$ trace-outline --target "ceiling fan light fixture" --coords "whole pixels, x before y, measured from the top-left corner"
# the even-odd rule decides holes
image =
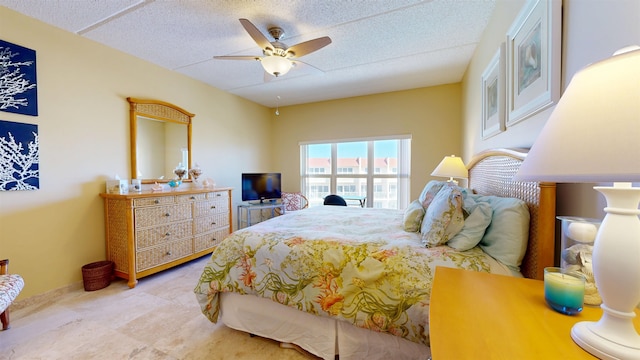
[[[292,66],[292,62],[288,59],[284,57],[275,55],[267,56],[262,58],[261,63],[265,71],[270,74],[276,77],[284,75],[289,72]]]

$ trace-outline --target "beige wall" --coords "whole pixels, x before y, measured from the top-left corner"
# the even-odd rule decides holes
[[[563,23],[561,81],[563,90],[577,71],[588,64],[608,57],[616,50],[630,44],[640,44],[640,2],[633,0],[563,0]],[[500,45],[506,41],[506,33],[526,2],[525,0],[497,0],[496,8],[488,26],[483,35],[463,79],[463,134],[464,154],[467,158],[481,150],[498,147],[530,147],[545,123],[553,108],[548,109],[510,127],[506,131],[488,139],[482,141],[480,125],[481,103],[481,89],[480,82],[481,74]]]
[[[609,1],[593,0],[564,0],[563,69],[563,89],[567,86],[576,72],[590,64],[604,59],[610,56],[619,49],[632,44],[640,45],[640,1],[634,0],[613,0]],[[570,215],[588,217],[603,218],[606,202],[603,196],[593,190],[593,184],[558,184],[558,191],[557,214],[562,215]]]
[[[463,80],[463,100],[464,104],[463,117],[463,130],[464,158],[467,162],[473,154],[485,149],[501,147],[528,147],[541,128],[549,113],[545,111],[525,121],[520,122],[508,130],[483,141],[481,135],[481,76],[487,65],[501,44],[506,42],[506,34],[512,23],[525,3],[525,0],[498,0],[496,8],[476,50]]]
[[[276,135],[274,143],[275,170],[282,172],[284,189],[288,191],[300,190],[300,165],[299,142],[310,141],[363,138],[367,137],[410,134],[412,138],[411,161],[411,199],[416,199],[427,181],[431,179],[430,174],[445,155],[460,154],[462,147],[460,136],[461,126],[461,84],[454,84],[435,87],[373,95],[280,108],[278,117],[272,112],[272,123]]]
[[[270,166],[271,157],[269,109],[175,73],[0,7],[1,39],[33,49],[37,56],[39,116],[35,117],[0,112],[0,120],[37,124],[40,138],[40,190],[0,192],[0,257],[11,259],[10,271],[24,275],[26,286],[20,298],[42,293],[81,281],[81,265],[105,259],[103,206],[98,194],[104,191],[105,180],[117,174],[122,177],[130,177],[129,126],[127,97],[153,98],[173,103],[195,114],[193,129],[193,158],[218,185],[240,188],[240,171],[246,167]],[[234,204],[239,200],[239,192],[234,190]]]
[[[563,0],[563,22],[561,82],[563,91],[574,74],[588,64],[608,57],[616,50],[630,44],[640,44],[640,2],[633,0]],[[506,40],[506,32],[524,4],[525,0],[499,0],[489,26],[485,32],[464,77],[463,84],[463,134],[464,154],[467,159],[473,154],[481,150],[496,147],[531,147],[553,109],[548,109],[510,127],[506,131],[486,140],[481,139],[480,125],[481,97],[479,80],[482,72],[500,44]],[[603,218],[604,199],[592,189],[593,184],[558,184],[557,214]]]

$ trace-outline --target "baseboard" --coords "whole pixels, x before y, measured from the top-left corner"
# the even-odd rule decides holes
[[[78,281],[60,288],[54,289],[44,293],[36,295],[34,295],[24,299],[19,299],[15,301],[11,304],[11,310],[15,311],[21,309],[31,306],[37,305],[41,305],[46,303],[50,303],[65,294],[75,291],[83,289],[83,281]]]

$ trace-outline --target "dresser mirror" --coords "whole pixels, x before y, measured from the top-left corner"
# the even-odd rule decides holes
[[[190,169],[192,156],[191,148],[192,130],[192,119],[195,115],[183,109],[172,104],[157,100],[139,99],[130,97],[126,99],[130,105],[131,163],[131,179],[141,179],[142,183],[166,182],[177,177],[174,171],[180,163],[185,169]]]

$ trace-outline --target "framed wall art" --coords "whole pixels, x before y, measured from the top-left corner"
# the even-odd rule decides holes
[[[511,126],[547,108],[556,103],[560,96],[561,16],[561,0],[529,0],[525,5],[507,33],[506,55],[507,67],[507,114],[506,125]]]
[[[481,78],[482,88],[482,138],[486,139],[499,133],[505,130],[505,79],[504,62],[505,44],[503,43],[492,58],[483,73]]]
[[[38,129],[37,125],[5,121],[0,120],[0,191],[34,190],[39,189],[39,150]]]
[[[0,40],[0,111],[15,113],[34,116],[38,116],[37,90],[36,67],[36,51],[21,46]]]

